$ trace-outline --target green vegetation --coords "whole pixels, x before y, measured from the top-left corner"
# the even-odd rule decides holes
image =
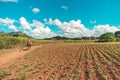
[[[115,35],[113,33],[109,32],[103,34],[99,37],[99,41],[106,42],[116,41]]]
[[[120,31],[116,31],[118,32],[115,32],[115,36],[117,41],[120,41]]]
[[[41,75],[37,78],[42,79],[43,77],[43,75]]]
[[[12,75],[12,73],[7,71],[2,71],[4,72],[0,73],[0,80],[1,80],[7,76]]]
[[[26,46],[26,42],[29,37],[32,43],[33,43],[32,45],[48,44],[49,43],[82,43],[80,42],[85,43],[95,43],[93,42],[98,41],[98,37],[93,37],[95,36],[88,37],[74,38],[70,38],[57,36],[52,38],[42,39],[44,40],[36,39],[32,38],[25,34],[26,33],[18,32],[12,32],[10,33],[0,32],[0,49],[5,49],[17,47],[15,48],[21,48],[25,46]],[[99,39],[100,42],[109,42],[116,41],[120,41],[120,31],[116,31],[118,32],[114,32],[116,33],[114,34],[110,32],[105,33],[100,36]]]
[[[26,75],[25,71],[24,74],[22,71],[20,74],[20,79],[18,80],[26,80],[27,75]]]
[[[0,49],[4,49],[5,48],[6,49],[14,47],[19,47],[27,45],[26,44],[27,39],[30,38],[30,37],[25,34],[20,32],[16,32],[8,33],[0,32]],[[31,38],[31,42],[32,40],[33,45],[37,45],[41,44],[39,40]]]
[[[0,36],[0,49],[7,48],[9,48],[13,46],[13,45],[17,45],[18,42],[19,44],[19,40],[17,38],[13,38],[8,36]]]

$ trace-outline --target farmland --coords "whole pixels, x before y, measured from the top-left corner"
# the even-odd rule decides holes
[[[7,66],[0,69],[0,80],[120,80],[120,43],[86,43],[83,42],[79,43],[57,43],[47,44],[42,46],[31,52],[12,62]]]

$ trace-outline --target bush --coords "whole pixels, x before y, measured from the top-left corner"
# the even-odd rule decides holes
[[[118,32],[115,32],[115,36],[117,41],[120,41],[120,31],[116,31]]]
[[[106,42],[116,41],[115,35],[113,33],[109,32],[105,33],[101,35],[100,34],[99,41]]]

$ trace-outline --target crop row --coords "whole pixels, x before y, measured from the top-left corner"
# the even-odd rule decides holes
[[[0,79],[7,80],[13,80],[17,79],[28,80],[119,80],[120,78],[120,49],[119,51],[120,47],[119,44],[84,44],[86,43],[81,44],[65,43],[61,44],[57,43],[58,44],[49,44],[41,47],[22,57],[14,62],[8,67],[1,70]],[[5,72],[11,72],[10,74],[6,74]],[[4,74],[4,78],[3,76]]]

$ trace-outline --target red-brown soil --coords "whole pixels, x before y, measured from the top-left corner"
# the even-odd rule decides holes
[[[22,52],[16,51],[12,52],[1,55],[0,56],[1,61],[0,59],[1,64],[4,63],[4,66],[2,66],[1,65],[0,73],[0,79],[3,80],[8,80],[12,79],[17,80],[59,80],[120,80],[120,45],[118,44],[97,44],[91,43],[93,44],[83,43],[78,43],[80,44],[74,43],[57,43],[55,44],[49,44],[41,46],[36,46],[27,51],[20,51]],[[18,52],[19,53],[14,53],[14,52]],[[1,60],[3,60],[4,61],[2,62]]]

